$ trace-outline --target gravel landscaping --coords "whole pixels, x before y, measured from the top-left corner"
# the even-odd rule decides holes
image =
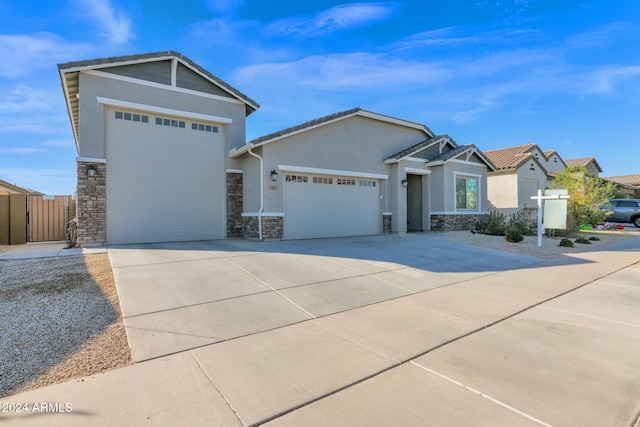
[[[107,254],[18,260],[0,260],[0,323],[4,332],[0,335],[0,397],[121,367],[132,363],[110,263]]]
[[[469,231],[437,232],[438,238],[449,241],[483,247],[508,252],[523,254],[545,259],[552,259],[562,255],[589,251],[600,250],[604,247],[622,241],[634,238],[640,238],[640,230],[629,231],[625,230],[594,230],[575,233],[575,237],[596,237],[601,240],[593,241],[589,244],[574,243],[574,247],[559,247],[560,237],[550,238],[542,236],[542,247],[537,247],[537,236],[525,236],[523,241],[516,243],[507,242],[504,236],[495,236],[479,234],[474,234]],[[572,241],[576,239],[572,237]]]

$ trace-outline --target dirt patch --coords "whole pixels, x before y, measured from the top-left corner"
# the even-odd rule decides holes
[[[121,367],[132,363],[111,267],[107,254],[19,260],[0,260],[0,318],[5,332],[0,336],[0,397]]]
[[[0,254],[7,252],[20,246],[22,245],[0,245]]]

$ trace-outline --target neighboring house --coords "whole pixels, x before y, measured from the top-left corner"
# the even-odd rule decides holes
[[[566,160],[567,167],[583,167],[587,169],[587,171],[597,176],[603,171],[602,169],[594,157],[586,157],[582,158]]]
[[[68,63],[58,65],[78,152],[77,184],[78,242],[87,245],[218,239],[229,237],[296,239],[300,238],[363,235],[397,232],[470,228],[477,217],[487,211],[487,172],[496,169],[489,159],[474,145],[458,146],[448,135],[436,135],[425,125],[365,111],[358,108],[317,119],[246,143],[246,117],[259,108],[259,104],[180,54],[172,51]]]
[[[630,198],[640,198],[640,174],[631,174],[633,175],[611,176],[601,178],[604,180],[609,181],[615,183],[618,191],[625,194]]]
[[[548,150],[544,152],[544,159],[543,166],[547,172],[549,177],[553,177],[558,172],[562,171],[568,167],[567,161],[564,161],[560,156],[555,150]]]
[[[520,209],[534,207],[535,203],[530,197],[536,195],[538,189],[545,189],[553,176],[547,168],[551,169],[555,172],[564,169],[564,163],[555,151],[550,151],[548,158],[544,153],[535,143],[494,150],[484,151],[485,155],[491,160],[496,167],[496,171],[488,172],[488,200],[492,208],[499,209],[506,213],[512,213]]]
[[[0,194],[22,194],[27,195],[40,194],[32,190],[25,188],[23,188],[0,179]]]

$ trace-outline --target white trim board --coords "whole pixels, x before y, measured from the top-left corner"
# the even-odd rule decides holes
[[[422,169],[409,167],[405,167],[404,170],[407,173],[412,174],[425,175],[429,175],[433,172],[430,170]]]
[[[236,98],[231,98],[218,95],[201,92],[176,86],[172,86],[160,83],[114,74],[96,70],[85,70],[84,73],[98,77],[120,81],[140,85],[176,92],[227,102],[238,104],[245,104],[244,102]]]
[[[107,162],[105,158],[82,157],[76,157],[76,161],[78,162],[93,163],[102,163],[106,164],[106,162]]]
[[[232,173],[243,174],[243,170],[237,169],[226,169],[226,173]]]
[[[178,110],[154,106],[146,104],[142,104],[119,100],[101,97],[97,96],[96,99],[98,103],[114,107],[143,111],[153,113],[203,121],[226,124],[233,123],[232,119],[228,118]]]
[[[289,172],[305,173],[312,174],[329,175],[353,177],[362,178],[381,179],[385,180],[388,179],[388,174],[383,174],[354,171],[337,170],[320,168],[286,165],[278,165],[278,169],[282,171]]]

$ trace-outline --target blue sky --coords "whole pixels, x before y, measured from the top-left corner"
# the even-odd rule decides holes
[[[544,150],[555,149],[565,159],[594,156],[608,176],[640,173],[638,136],[640,132],[640,1],[538,0],[417,0],[370,2],[243,0],[0,0],[0,179],[51,194],[71,194],[75,187],[75,147],[56,65],[63,62],[165,50],[177,50],[260,103],[262,107],[247,119],[247,140],[315,118],[355,107],[426,124],[436,133],[447,133],[459,144],[475,143],[482,151],[534,142]]]

